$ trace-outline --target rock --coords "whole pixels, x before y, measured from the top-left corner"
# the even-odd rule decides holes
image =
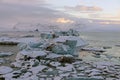
[[[108,46],[104,46],[103,49],[111,49],[113,47]]]
[[[36,37],[33,35],[23,35],[22,38],[26,38],[27,36],[27,38],[32,37]]]
[[[96,55],[101,55],[101,52],[91,52]]]
[[[65,55],[63,56],[58,58],[58,61],[62,63],[73,63],[75,60],[73,56],[69,55]]]
[[[0,45],[13,45],[13,46],[18,44],[18,42],[10,41],[3,41],[1,42],[0,40]]]
[[[96,58],[100,58],[102,56],[98,55],[91,55]]]
[[[5,80],[5,78],[4,77],[0,77],[0,80]]]
[[[0,74],[6,74],[12,72],[14,70],[12,68],[5,66],[1,66],[0,69]]]
[[[120,47],[120,45],[118,44],[114,46],[119,47]]]

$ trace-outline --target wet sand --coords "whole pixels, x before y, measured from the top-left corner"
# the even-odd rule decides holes
[[[8,57],[4,57],[4,59],[8,59],[11,63],[12,60],[12,63],[15,59],[16,55],[17,54],[19,50],[17,46],[13,46],[5,45],[0,45],[0,52],[11,52],[15,54],[13,55]],[[4,63],[6,64],[1,64],[0,66],[3,65],[9,66],[11,64],[9,63]]]

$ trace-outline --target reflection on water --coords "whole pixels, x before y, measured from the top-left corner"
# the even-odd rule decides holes
[[[111,49],[107,49],[107,52],[104,53],[110,54],[114,56],[119,56],[120,58],[120,47],[114,46],[116,45],[120,45],[120,34],[119,36],[120,32],[81,32],[80,35],[82,36],[79,36],[88,41],[89,45],[89,46],[98,47],[105,47],[103,46],[107,47],[105,46],[109,47],[113,47]]]
[[[0,45],[0,52],[10,52],[14,53],[14,55],[7,57],[0,57],[1,60],[2,58],[8,60],[9,62],[2,64],[3,65],[8,65],[9,66],[11,61],[12,63],[15,59],[16,55],[17,54],[19,50],[17,46],[9,46],[7,45],[3,46],[5,45]],[[0,65],[0,66],[1,66],[1,65]]]

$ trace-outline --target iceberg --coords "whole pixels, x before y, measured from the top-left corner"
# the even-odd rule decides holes
[[[79,37],[73,36],[59,36],[58,38],[54,39],[54,42],[59,43],[65,43],[67,41],[77,41],[76,46],[77,47],[83,47],[89,44],[86,42],[86,41]]]

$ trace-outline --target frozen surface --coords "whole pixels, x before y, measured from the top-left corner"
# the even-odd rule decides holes
[[[0,69],[0,74],[4,74],[12,72],[14,70],[12,68],[5,66],[1,66]]]
[[[32,71],[33,74],[37,74],[38,73],[44,69],[48,67],[47,66],[41,65],[39,65],[39,66],[31,68],[29,71]]]
[[[84,41],[84,40],[79,37],[73,36],[58,36],[60,37],[53,40],[56,42],[62,42],[62,43],[67,41],[65,40],[76,40],[77,42],[76,47],[79,47],[87,45],[88,43]]]

